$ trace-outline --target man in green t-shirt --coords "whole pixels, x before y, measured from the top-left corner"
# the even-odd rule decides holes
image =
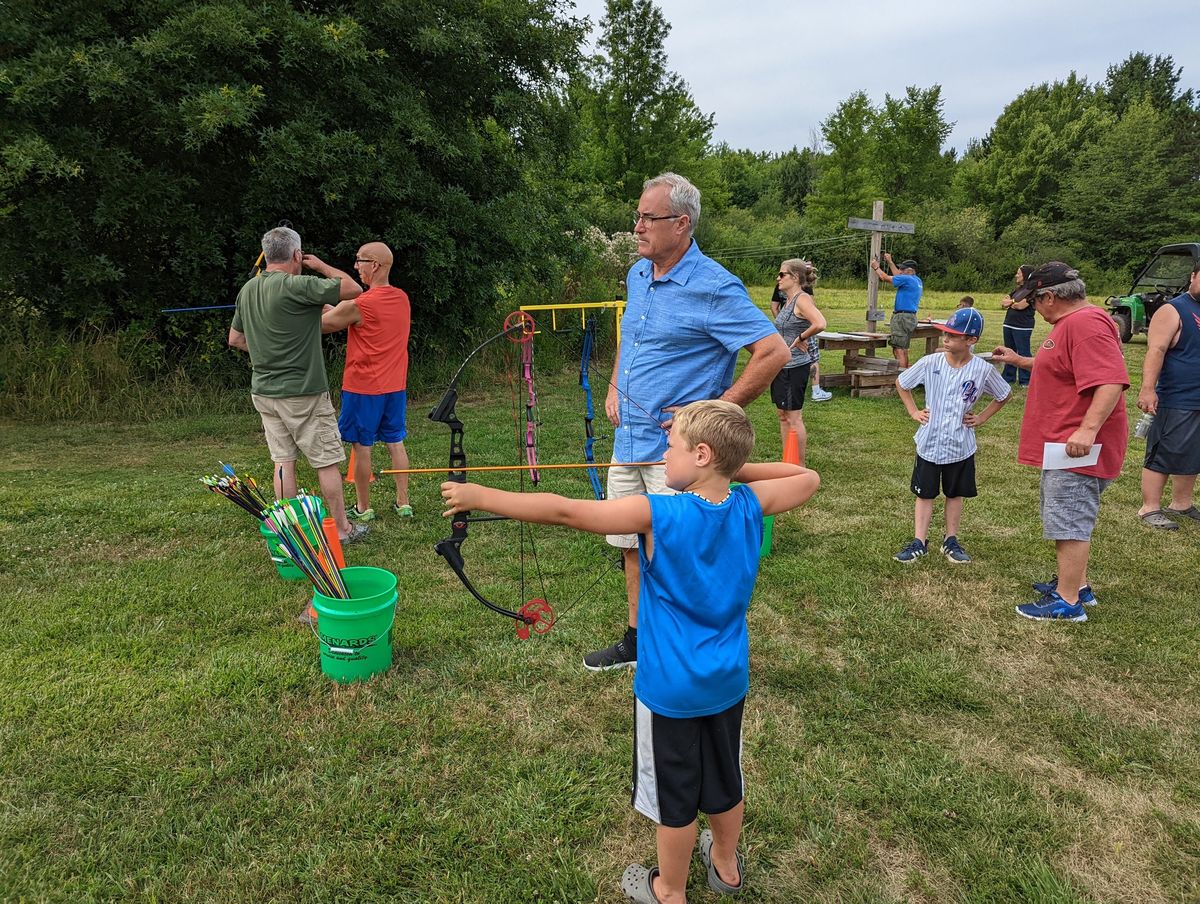
[[[252,365],[251,398],[261,418],[274,467],[274,487],[277,498],[291,498],[297,494],[296,462],[301,452],[316,472],[323,499],[343,541],[352,542],[366,534],[366,525],[351,525],[346,517],[340,466],[346,458],[330,396],[321,345],[321,316],[326,304],[352,303],[362,290],[352,277],[301,251],[300,235],[288,227],[277,227],[262,236],[265,272],[251,279],[240,289],[228,340],[230,346],[249,352]],[[301,275],[305,267],[320,276]]]

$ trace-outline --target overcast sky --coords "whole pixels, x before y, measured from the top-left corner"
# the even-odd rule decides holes
[[[714,139],[738,148],[777,152],[810,144],[813,130],[852,92],[863,89],[877,106],[886,93],[900,97],[908,86],[942,85],[944,117],[955,124],[947,144],[962,153],[969,139],[985,136],[1007,103],[1032,84],[1064,79],[1072,69],[1092,82],[1103,81],[1108,66],[1123,61],[1132,51],[1170,55],[1183,70],[1182,87],[1200,88],[1200,5],[1193,0],[1039,0],[919,0],[889,4],[859,0],[656,0],[672,29],[666,44],[670,67],[686,80],[700,109],[716,116]],[[577,14],[599,23],[605,8],[604,0],[576,0]]]

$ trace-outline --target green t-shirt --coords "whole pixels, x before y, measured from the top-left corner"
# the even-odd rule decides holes
[[[321,317],[324,304],[338,305],[341,279],[288,274],[280,271],[268,271],[246,282],[238,294],[232,328],[245,334],[253,369],[251,387],[252,394],[273,397],[291,397],[317,394],[329,390],[321,345]]]

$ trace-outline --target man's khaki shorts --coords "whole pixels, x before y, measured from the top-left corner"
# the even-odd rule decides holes
[[[890,323],[890,335],[888,341],[889,346],[894,348],[907,349],[910,345],[912,335],[917,326],[917,315],[912,312],[904,312],[894,311]]]
[[[296,397],[276,398],[251,394],[252,402],[260,415],[272,461],[278,463],[296,461],[302,452],[311,467],[316,469],[339,464],[346,459],[329,391],[318,394]]]
[[[673,495],[677,493],[667,485],[665,464],[645,467],[612,467],[608,469],[606,494],[608,499],[616,499],[631,495],[650,494]],[[639,546],[637,533],[623,535],[606,535],[606,539],[609,544],[620,548],[635,549]]]

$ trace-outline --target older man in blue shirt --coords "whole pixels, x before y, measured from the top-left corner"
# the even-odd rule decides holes
[[[615,429],[613,462],[659,461],[667,447],[666,429],[676,409],[700,399],[724,399],[744,407],[761,394],[791,355],[771,321],[754,305],[741,281],[700,251],[692,236],[700,215],[700,192],[684,176],[666,173],[645,182],[634,223],[640,258],[630,269],[627,279],[627,303],[621,326],[622,338],[604,407]],[[613,646],[585,655],[584,666],[593,671],[635,666],[637,614],[640,574],[636,535],[609,536],[608,542],[623,549],[629,620],[625,636]],[[665,467],[612,467],[608,474],[608,498],[644,493],[672,493],[665,481]],[[743,347],[751,356],[738,380],[733,379],[738,354]]]

